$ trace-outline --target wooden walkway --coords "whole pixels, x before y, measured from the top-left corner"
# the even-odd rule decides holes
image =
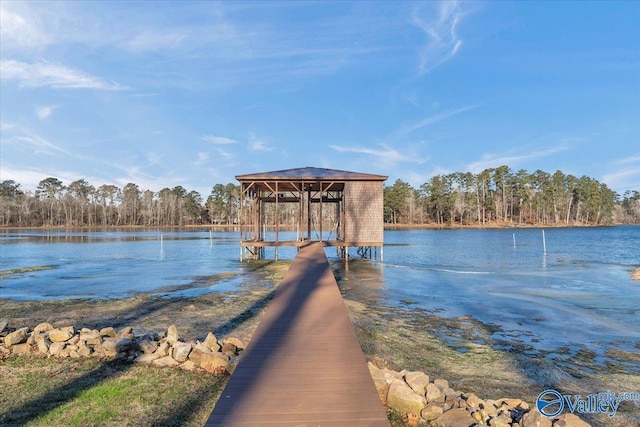
[[[313,243],[301,249],[277,290],[238,365],[228,382],[205,426],[275,426],[389,426],[385,411],[380,401],[343,301],[321,244]]]

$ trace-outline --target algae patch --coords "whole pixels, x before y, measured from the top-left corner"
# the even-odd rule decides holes
[[[41,266],[36,266],[3,270],[0,271],[0,280],[7,278],[11,276],[29,273],[39,271],[50,270],[56,268],[56,265],[45,265]]]

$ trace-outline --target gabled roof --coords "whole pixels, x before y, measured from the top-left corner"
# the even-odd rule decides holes
[[[385,181],[388,177],[386,176],[330,169],[310,167],[306,167],[275,171],[241,175],[237,175],[236,179],[241,182],[254,181],[289,181],[293,180],[298,181]]]

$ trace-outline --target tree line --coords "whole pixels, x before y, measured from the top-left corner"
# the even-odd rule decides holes
[[[384,188],[384,221],[391,224],[484,225],[498,223],[539,225],[552,224],[585,224],[640,223],[640,192],[628,191],[622,197],[597,180],[585,176],[578,178],[558,171],[552,174],[538,170],[532,173],[523,170],[513,173],[506,165],[475,174],[468,172],[434,176],[416,189],[401,179]],[[50,177],[39,182],[35,192],[21,191],[21,185],[12,180],[0,181],[0,224],[5,227],[80,226],[177,226],[215,224],[232,225],[239,223],[240,197],[240,185],[231,184],[215,184],[206,200],[196,191],[189,191],[183,187],[165,188],[157,192],[142,189],[134,183],[128,183],[122,188],[109,184],[95,187],[82,178],[65,186],[58,178]],[[280,224],[295,224],[297,205],[284,205],[279,209]]]

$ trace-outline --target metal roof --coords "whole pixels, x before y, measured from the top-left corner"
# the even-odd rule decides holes
[[[384,181],[389,177],[387,176],[370,174],[330,169],[310,167],[304,167],[277,171],[265,172],[251,174],[239,175],[235,177],[240,182],[263,181],[289,181],[293,180],[298,181]]]

